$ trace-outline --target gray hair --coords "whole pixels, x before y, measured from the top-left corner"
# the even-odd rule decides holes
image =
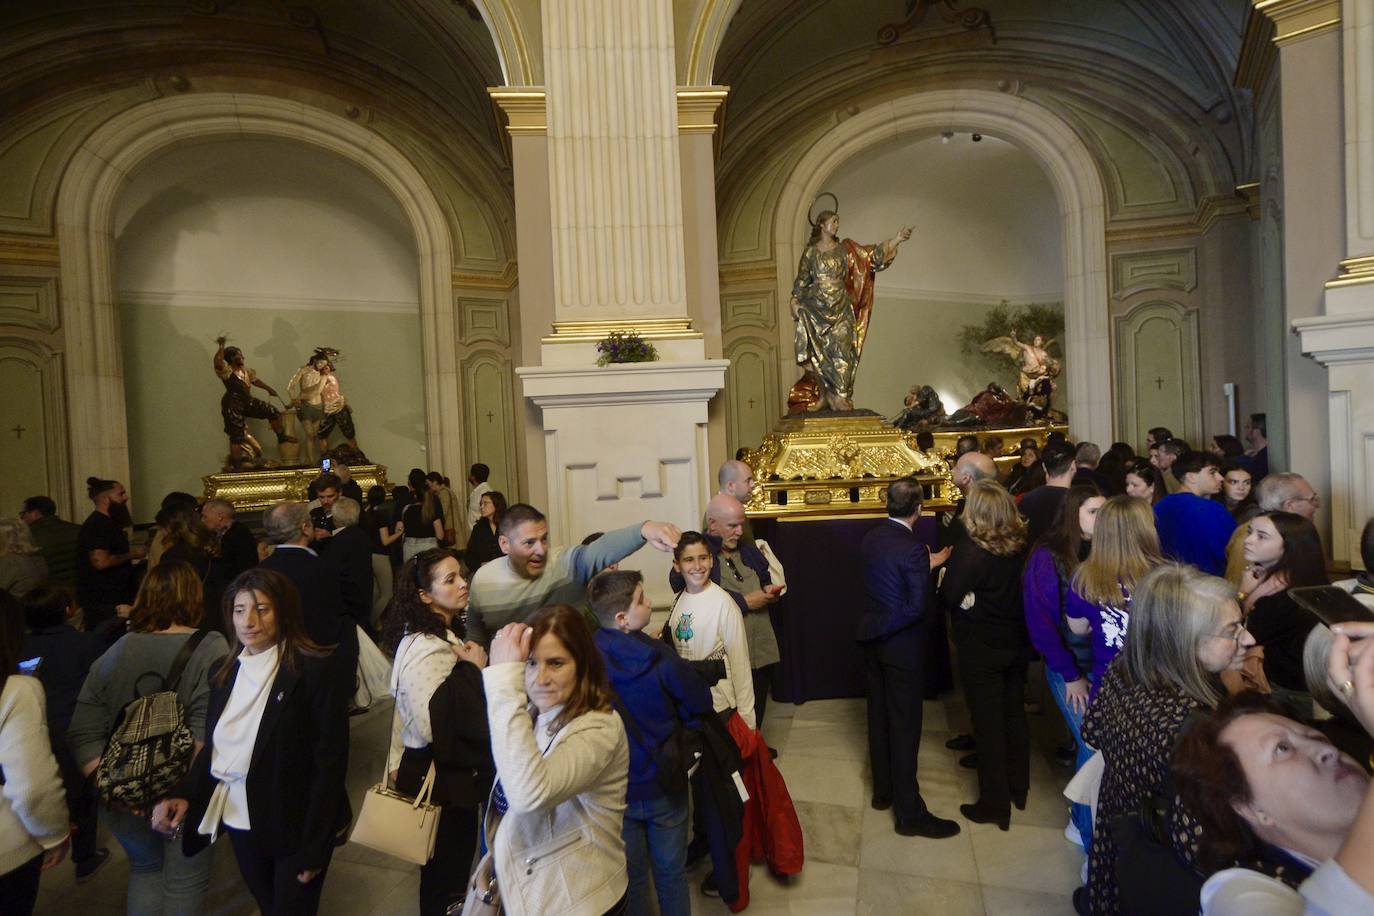
[[[33,543],[29,526],[20,519],[12,517],[2,517],[0,521],[0,556],[15,555],[33,555],[41,552],[40,548]]]
[[[1078,447],[1075,454],[1075,460],[1076,464],[1089,468],[1096,468],[1101,459],[1101,449],[1097,444],[1090,442],[1081,442]]]
[[[1284,503],[1292,499],[1301,497],[1302,493],[1299,484],[1307,482],[1302,475],[1294,472],[1279,472],[1269,474],[1262,479],[1255,490],[1256,501],[1262,511],[1268,512],[1280,510]]]
[[[1198,658],[1198,645],[1204,637],[1218,633],[1227,606],[1235,606],[1235,587],[1224,579],[1206,574],[1191,566],[1177,563],[1163,563],[1139,579],[1131,596],[1130,626],[1120,654],[1121,663],[1128,680],[1151,689],[1179,689],[1192,698],[1214,708],[1224,695],[1224,689],[1217,675],[1204,669]]]
[[[205,502],[202,507],[202,513],[208,510],[212,510],[219,513],[222,513],[231,519],[235,517],[236,511],[232,503],[227,500],[219,498],[214,498]]]
[[[331,515],[335,525],[339,527],[357,526],[360,516],[361,508],[359,503],[351,498],[340,496],[333,504],[331,508]]]
[[[311,518],[307,504],[300,502],[284,502],[270,508],[263,516],[263,525],[264,531],[271,542],[278,545],[288,543],[300,536],[303,526]]]
[[[1318,623],[1313,627],[1305,641],[1302,656],[1304,676],[1313,701],[1337,717],[1345,719],[1349,719],[1349,710],[1330,688],[1327,679],[1329,654],[1334,641],[1334,633],[1324,623]]]

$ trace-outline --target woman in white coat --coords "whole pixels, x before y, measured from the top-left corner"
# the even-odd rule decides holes
[[[622,830],[628,774],[628,743],[623,724],[613,708],[611,691],[603,662],[580,612],[564,604],[541,609],[526,624],[508,624],[493,639],[489,665],[483,672],[492,747],[498,777],[487,816],[486,828],[506,916],[624,914],[628,881]]]

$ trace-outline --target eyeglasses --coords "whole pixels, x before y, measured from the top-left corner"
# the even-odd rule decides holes
[[[725,562],[734,576],[737,582],[744,583],[744,578],[735,565],[732,557],[725,557]]]
[[[1314,493],[1313,495],[1305,497],[1292,497],[1289,501],[1296,502],[1307,502],[1315,507],[1321,505],[1321,500],[1319,495]]]
[[[1243,620],[1237,622],[1232,625],[1233,631],[1229,633],[1213,633],[1205,634],[1213,637],[1230,640],[1239,648],[1243,635],[1249,632]]]

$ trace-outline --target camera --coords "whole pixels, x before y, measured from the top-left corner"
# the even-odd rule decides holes
[[[323,458],[321,461],[321,473],[328,473],[332,471],[332,459],[328,458]]]

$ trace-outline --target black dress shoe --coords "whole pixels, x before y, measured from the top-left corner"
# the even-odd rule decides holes
[[[968,769],[972,769],[976,770],[978,766],[978,757],[977,753],[970,753],[960,758],[958,762],[961,767]]]
[[[1028,793],[1024,792],[1011,794],[1011,804],[1018,810],[1024,811],[1026,807]]]
[[[892,799],[874,795],[871,800],[871,807],[875,810],[881,811],[888,810],[892,805]]]
[[[970,822],[983,824],[994,823],[1003,831],[1009,831],[1009,810],[998,813],[979,804],[965,804],[960,806],[960,812]]]
[[[948,749],[956,751],[970,751],[974,749],[975,745],[975,740],[973,736],[968,734],[959,734],[954,737],[946,741],[945,745]]]
[[[1087,886],[1082,886],[1075,889],[1072,896],[1072,902],[1075,912],[1081,916],[1091,916],[1091,905],[1089,901],[1089,895]]]
[[[904,836],[938,839],[951,837],[957,835],[960,831],[960,825],[955,821],[941,818],[927,812],[911,822],[897,821],[895,827],[897,833]]]

